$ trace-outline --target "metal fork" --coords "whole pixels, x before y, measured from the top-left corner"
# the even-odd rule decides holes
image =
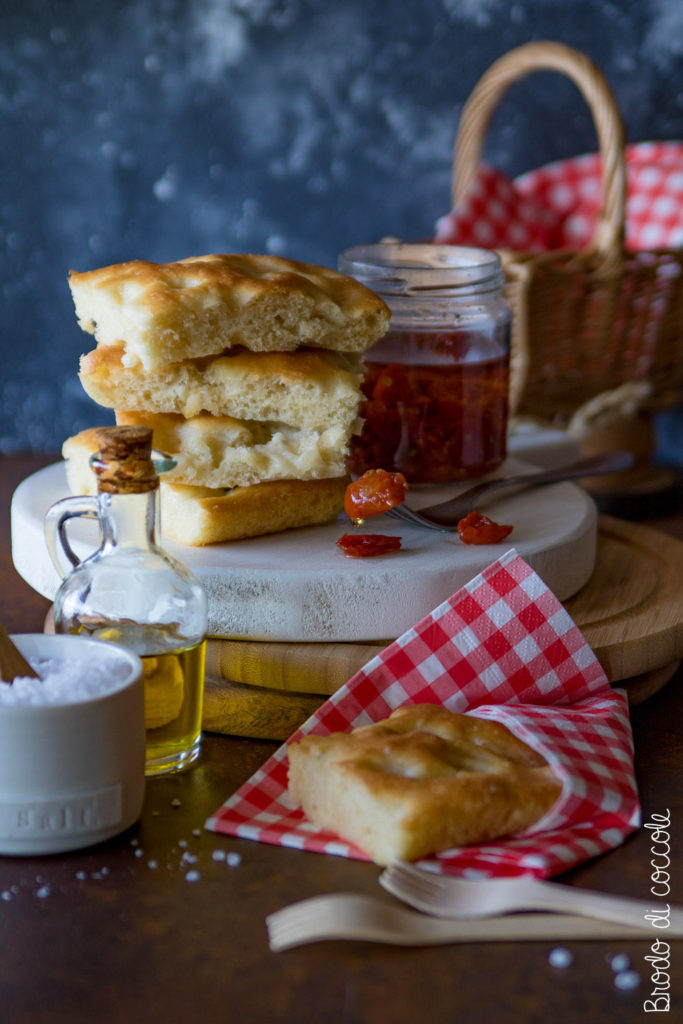
[[[484,920],[444,920],[407,910],[384,900],[352,893],[336,893],[301,900],[269,915],[266,919],[270,948],[279,951],[312,942],[332,940],[358,940],[404,946],[424,946],[466,942],[523,941],[623,938],[651,940],[651,927],[643,920],[636,926],[588,919],[571,915],[541,913],[488,918]],[[674,927],[667,932],[667,937],[682,936],[683,931]]]
[[[474,509],[478,509],[489,492],[502,488],[512,488],[523,489],[548,483],[621,471],[633,465],[634,457],[630,452],[613,452],[584,458],[560,468],[491,479],[480,482],[452,499],[416,511],[403,504],[391,508],[385,514],[393,518],[419,526],[444,532],[457,530],[457,522]]]
[[[647,915],[652,913],[652,902],[598,892],[541,880],[528,876],[515,878],[475,880],[442,875],[425,871],[405,862],[396,862],[385,869],[378,879],[382,887],[410,906],[440,918],[480,918],[522,910],[562,911],[576,915],[615,922],[634,927],[644,927]],[[683,929],[683,908],[670,907],[668,914],[669,926]]]

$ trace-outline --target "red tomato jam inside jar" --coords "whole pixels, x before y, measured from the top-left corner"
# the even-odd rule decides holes
[[[427,364],[378,363],[366,358],[366,375],[362,387],[364,398],[360,411],[364,421],[361,434],[352,439],[348,470],[355,476],[377,465],[403,474],[412,483],[439,483],[483,475],[498,466],[505,459],[508,398],[508,359],[506,355],[478,362]],[[443,335],[404,336],[401,340],[403,348],[424,347],[432,337],[442,339]]]
[[[385,243],[346,251],[340,261],[340,269],[355,276],[383,297],[392,310],[391,330],[365,354],[362,412],[363,431],[352,439],[347,469],[355,477],[375,467],[402,473],[410,484],[437,484],[483,476],[505,460],[508,408],[510,310],[502,298],[503,275],[498,256],[491,251],[460,247]]]

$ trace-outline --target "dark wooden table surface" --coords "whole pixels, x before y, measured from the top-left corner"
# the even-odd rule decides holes
[[[655,930],[642,941],[543,942],[459,945],[410,949],[356,942],[319,943],[275,954],[269,950],[264,919],[268,913],[306,896],[343,891],[377,894],[379,869],[373,865],[219,836],[202,828],[206,818],[266,760],[276,744],[205,734],[202,758],[192,770],[173,778],[149,781],[141,822],[121,836],[95,848],[53,857],[0,857],[0,1017],[2,1024],[109,1022],[276,1022],[323,1021],[332,1024],[445,1024],[617,1022],[642,1021],[653,984],[649,945],[666,934]],[[637,769],[645,822],[654,814],[670,814],[673,856],[670,901],[683,904],[683,674],[681,670],[658,695],[632,711]],[[0,618],[12,633],[40,631],[49,603],[30,589],[14,572],[10,554],[9,502],[16,483],[51,459],[0,455]],[[574,884],[664,902],[651,895],[651,834],[644,828],[618,849],[570,873],[561,880]],[[683,942],[671,943],[671,1021],[683,1019]],[[617,990],[609,955],[623,952],[641,979],[638,989]],[[565,969],[552,968],[547,956],[556,945],[569,947],[574,961]],[[682,514],[647,523],[683,539]],[[215,851],[238,853],[237,865],[213,857]],[[200,876],[188,881],[188,868]]]

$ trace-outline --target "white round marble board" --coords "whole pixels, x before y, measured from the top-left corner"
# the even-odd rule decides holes
[[[383,556],[360,559],[344,556],[335,543],[342,534],[355,529],[343,514],[331,524],[203,547],[190,547],[163,537],[164,547],[193,570],[208,591],[209,636],[266,641],[323,642],[388,640],[403,633],[513,546],[561,600],[569,598],[589,580],[595,563],[597,536],[597,511],[588,493],[570,482],[561,482],[496,500],[490,514],[497,522],[514,524],[513,534],[499,545],[465,546],[456,535],[430,531],[381,516],[366,521],[361,532],[400,535],[402,550]],[[43,520],[47,507],[69,494],[63,462],[44,468],[21,483],[13,496],[11,512],[12,556],[17,572],[37,591],[52,601],[60,579],[50,560],[44,539]],[[97,523],[72,519],[67,533],[77,555],[83,558],[97,547]],[[417,509],[463,489],[463,485],[421,489],[411,494],[411,502]],[[512,457],[499,472],[533,468]]]

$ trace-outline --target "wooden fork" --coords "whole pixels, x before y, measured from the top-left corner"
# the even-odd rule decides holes
[[[454,943],[557,940],[641,939],[652,942],[652,929],[644,920],[639,927],[568,915],[539,913],[487,918],[483,920],[444,920],[411,911],[384,900],[352,893],[336,893],[302,900],[269,915],[266,919],[270,948],[278,951],[313,942],[332,940],[356,940],[404,946],[424,946]],[[667,936],[683,935],[683,928],[667,929]]]
[[[404,902],[422,911],[441,918],[473,919],[523,910],[561,911],[577,915],[615,922],[634,927],[647,925],[646,915],[651,912],[652,902],[624,897],[541,880],[528,876],[510,878],[473,880],[460,877],[446,876],[423,870],[405,862],[395,862],[384,870],[378,879],[382,887]],[[683,908],[669,908],[669,923],[683,930]]]

